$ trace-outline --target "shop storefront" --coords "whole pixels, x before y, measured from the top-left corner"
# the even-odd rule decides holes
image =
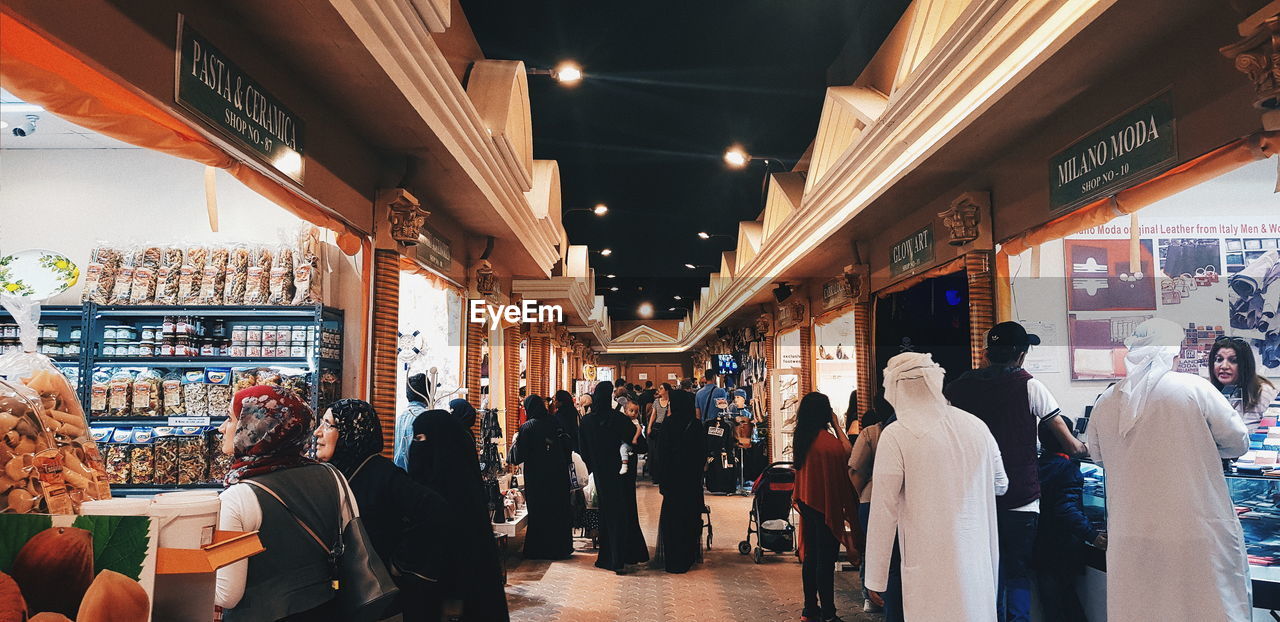
[[[857,326],[856,309],[852,299],[848,281],[843,276],[823,282],[818,290],[820,297],[812,303],[822,311],[812,319],[813,347],[811,352],[813,359],[814,390],[827,395],[837,416],[845,429],[849,428],[851,419],[855,421],[860,413],[856,402],[850,401],[858,387]]]
[[[470,388],[463,384],[463,300],[460,288],[405,258],[400,278],[399,319],[396,387],[406,387],[409,376],[421,373],[426,376],[427,400],[432,408],[446,408],[451,400],[465,396]],[[408,440],[412,435],[412,422],[396,417],[396,460],[403,460],[407,451]],[[405,391],[398,391],[396,413],[405,413],[409,402]]]

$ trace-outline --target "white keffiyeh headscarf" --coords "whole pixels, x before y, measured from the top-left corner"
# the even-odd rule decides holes
[[[949,412],[949,405],[942,393],[945,370],[934,362],[928,353],[904,353],[895,356],[889,360],[884,373],[885,396],[896,412],[898,423],[903,425],[916,437],[923,435],[934,422],[930,421]]]
[[[1179,354],[1185,333],[1179,325],[1167,319],[1153,318],[1140,324],[1124,344],[1130,349],[1125,359],[1127,375],[1115,388],[1119,398],[1120,430],[1122,436],[1128,435],[1142,415],[1147,398],[1163,376],[1172,370],[1174,360]]]

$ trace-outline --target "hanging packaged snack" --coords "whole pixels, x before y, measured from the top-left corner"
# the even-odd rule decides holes
[[[203,370],[190,370],[183,373],[182,383],[183,400],[187,416],[197,417],[210,416],[208,405],[208,388],[205,382]]]
[[[143,245],[136,253],[133,279],[133,283],[130,293],[130,304],[137,305],[153,304],[155,300],[156,286],[159,270],[164,259],[164,251],[161,247]]]
[[[223,303],[223,293],[228,262],[228,252],[226,248],[215,247],[210,250],[203,271],[203,276],[199,294],[196,303],[203,305],[219,305]]]
[[[178,483],[180,442],[175,428],[163,426],[154,428],[154,438],[153,442],[154,452],[153,477],[154,483],[160,485],[172,485]]]
[[[137,252],[131,249],[122,251],[121,263],[114,282],[111,295],[107,303],[111,305],[129,305]]]
[[[178,482],[181,486],[200,483],[207,481],[209,470],[209,459],[202,428],[198,427],[183,427],[179,432],[177,437],[179,444],[179,461]]]
[[[270,385],[280,387],[282,384],[282,374],[278,369],[265,367],[258,370],[258,385]]]
[[[54,446],[52,435],[42,425],[38,412],[41,407],[39,395],[32,390],[19,384],[0,381],[0,467],[0,508],[15,513],[26,513],[40,510],[33,480],[36,476],[31,460],[38,453]]]
[[[99,304],[107,304],[111,299],[116,279],[121,266],[121,251],[117,248],[106,246],[99,246],[92,251],[89,262],[84,270],[84,287],[82,295],[82,302],[91,302]]]
[[[298,250],[294,258],[294,282],[296,291],[293,301],[293,305],[304,305],[321,304],[323,300],[321,266],[321,256],[322,248],[319,229],[313,226],[303,227],[299,237]]]
[[[296,370],[296,373],[282,374],[282,379],[281,386],[294,392],[303,403],[310,404],[312,396],[312,389],[311,384],[308,379],[309,372],[301,370]]]
[[[256,368],[235,369],[233,376],[233,386],[232,390],[233,394],[247,388],[255,386],[259,384],[259,374],[260,370]]]
[[[249,253],[249,262],[244,300],[245,305],[265,305],[269,303],[270,275],[272,267],[273,254],[270,248],[265,246],[254,246]]]
[[[108,383],[108,402],[107,415],[114,417],[128,417],[132,412],[132,406],[131,397],[133,388],[134,374],[125,368],[117,368]]]
[[[179,248],[166,248],[163,252],[163,260],[157,272],[155,299],[155,304],[169,306],[178,304],[178,293],[183,262],[183,251]]]
[[[186,249],[184,253],[179,275],[177,298],[179,304],[186,305],[197,304],[201,296],[204,271],[208,256],[208,250],[202,246],[194,246]]]
[[[162,377],[159,371],[152,369],[148,369],[138,373],[134,380],[132,389],[131,408],[133,416],[146,417],[161,416],[163,412],[162,399]]]
[[[209,416],[217,417],[230,415],[232,394],[232,376],[230,368],[206,368],[205,373],[205,379],[207,394]]]
[[[222,304],[231,305],[245,304],[245,295],[247,284],[250,259],[250,251],[245,245],[235,245],[227,251],[227,260],[222,301]]]
[[[286,305],[291,303],[295,294],[294,283],[294,248],[290,245],[283,245],[277,249],[273,257],[269,275],[269,288],[268,305]]]
[[[92,373],[90,393],[91,402],[90,415],[94,417],[98,417],[107,416],[108,412],[109,392],[109,383],[112,375],[105,369],[97,369]]]
[[[147,427],[135,427],[133,431],[129,457],[130,472],[129,483],[134,484],[154,484],[154,443],[153,428]]]
[[[187,414],[184,406],[182,376],[178,371],[173,371],[163,377],[161,391],[162,395],[163,415],[168,416],[178,416]]]
[[[208,482],[220,482],[224,480],[232,462],[232,458],[222,452],[223,434],[218,428],[211,428],[205,432],[205,442],[206,454],[209,465]]]

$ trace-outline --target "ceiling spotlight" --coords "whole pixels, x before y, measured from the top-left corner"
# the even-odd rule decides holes
[[[608,248],[607,248],[600,250],[600,255],[607,257],[611,255],[612,254],[612,250]]]
[[[575,84],[581,81],[583,76],[581,67],[575,63],[570,61],[566,61],[559,64],[552,72],[552,77],[562,84],[568,85]]]
[[[619,288],[615,286],[609,288],[609,291],[614,292],[620,291],[619,290]]]
[[[682,300],[682,296],[678,295],[675,295],[673,298],[676,300]]]
[[[641,317],[646,318],[651,318],[654,313],[654,308],[652,304],[648,302],[644,302],[639,305],[638,309],[638,313]]]
[[[786,282],[779,282],[778,286],[772,291],[778,303],[781,303],[791,296],[793,292],[792,288]]]
[[[668,308],[669,313],[670,312],[673,312],[681,310],[681,308],[677,307],[672,307]]]
[[[603,216],[608,212],[609,208],[605,204],[601,203],[595,206],[592,210],[597,216]]]
[[[25,114],[26,122],[12,129],[12,134],[16,137],[25,137],[35,133],[36,131],[36,123],[39,119],[39,115],[31,114]]]
[[[744,168],[751,159],[751,157],[740,145],[734,145],[726,150],[723,157],[726,164],[733,168]]]
[[[616,277],[616,275],[614,274],[606,274],[606,278],[611,279],[617,278]]]
[[[705,240],[710,238],[711,237],[707,232],[703,231],[704,232],[698,232],[697,235],[699,238]]]

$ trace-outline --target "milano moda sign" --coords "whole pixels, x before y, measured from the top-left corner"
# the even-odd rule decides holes
[[[188,25],[183,16],[179,15],[175,78],[175,99],[181,106],[217,128],[239,146],[259,155],[276,170],[301,184],[303,180],[302,120]]]
[[[1174,111],[1172,93],[1167,91],[1122,115],[1053,156],[1049,161],[1050,208],[1053,214],[1082,205],[1096,198],[1113,194],[1164,171],[1177,160]]]

